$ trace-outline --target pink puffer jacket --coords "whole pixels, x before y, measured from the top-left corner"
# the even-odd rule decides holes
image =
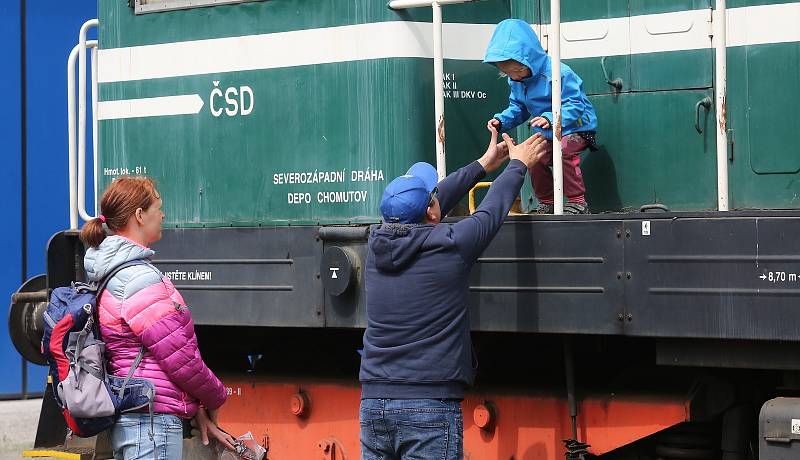
[[[114,375],[125,377],[143,344],[146,352],[134,375],[149,379],[156,387],[154,412],[172,414],[184,418],[194,417],[200,403],[212,410],[220,407],[226,399],[226,391],[221,382],[205,364],[199,352],[191,314],[182,297],[170,280],[149,263],[124,268],[114,275],[100,296],[98,309],[101,335],[107,346],[108,371]],[[87,251],[84,262],[89,281],[98,282],[117,267],[124,263],[136,260],[149,260],[155,252],[120,236],[106,237],[98,248],[91,248]]]

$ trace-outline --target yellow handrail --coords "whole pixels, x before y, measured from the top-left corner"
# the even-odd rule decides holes
[[[492,182],[479,182],[469,191],[468,198],[468,205],[470,214],[473,214],[477,207],[475,202],[476,196],[476,190],[484,188],[489,188],[492,184]]]
[[[470,214],[473,214],[477,208],[476,201],[476,190],[484,188],[489,188],[492,184],[492,182],[479,182],[468,192],[468,205]],[[521,208],[521,201],[518,195],[508,214],[511,215],[524,215]]]

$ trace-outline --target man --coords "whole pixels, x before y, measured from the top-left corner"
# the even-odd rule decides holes
[[[474,263],[498,231],[520,190],[525,174],[546,152],[546,141],[539,133],[518,146],[504,133],[504,143],[497,144],[498,131],[491,129],[492,137],[486,152],[481,158],[451,174],[437,184],[436,170],[427,163],[416,163],[406,174],[395,179],[385,188],[381,204],[384,223],[371,229],[366,267],[366,292],[368,325],[364,335],[364,350],[360,373],[362,392],[360,415],[362,460],[423,459],[463,460],[463,423],[460,404],[466,387],[472,385],[474,378],[467,299],[469,274]],[[440,220],[482,178],[502,165],[509,156],[511,161],[489,190],[480,207],[470,216],[452,224],[441,224]]]

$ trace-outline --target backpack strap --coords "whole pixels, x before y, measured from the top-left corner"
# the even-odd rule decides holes
[[[119,398],[122,399],[126,387],[133,375],[136,369],[141,362],[145,351],[145,346],[141,346],[139,351],[129,370],[129,371],[120,388],[118,394]]]
[[[124,269],[132,266],[143,265],[153,266],[148,261],[140,259],[135,260],[124,263],[116,267],[106,276],[100,282],[96,290],[97,297],[95,310],[92,319],[96,321],[97,328],[95,337],[100,338],[99,329],[99,316],[98,312],[99,304],[99,297],[105,289],[112,278],[118,273]],[[143,358],[145,351],[145,347],[141,346],[138,354],[131,366],[127,375],[118,393],[120,399],[122,398],[126,387]]]
[[[141,265],[151,265],[148,261],[141,259],[136,260],[128,261],[116,267],[107,275],[101,280],[97,287],[96,292],[97,296],[99,297],[107,286],[111,279],[118,273],[124,269],[132,266]]]
[[[93,327],[93,315],[90,309],[90,305],[87,304],[83,307],[86,312],[90,314],[84,327],[80,332],[76,340],[74,354],[70,359],[70,366],[73,370],[75,383],[75,388],[79,388],[80,382],[79,378],[81,367],[81,361],[79,359],[85,345],[86,339],[88,338],[89,332]]]
[[[116,267],[108,274],[100,280],[95,290],[96,296],[95,308],[91,317],[90,318],[93,322],[95,326],[95,338],[101,339],[99,327],[99,305],[100,297],[110,281],[117,274],[128,267],[140,265],[151,265],[148,261],[140,259],[136,260],[128,261]]]

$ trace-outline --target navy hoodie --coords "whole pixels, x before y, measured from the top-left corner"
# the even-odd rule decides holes
[[[424,224],[386,224],[373,226],[370,233],[365,273],[366,280],[367,326],[363,339],[364,351],[361,362],[360,377],[363,398],[412,399],[437,398],[463,399],[465,388],[473,384],[475,375],[473,364],[467,303],[469,276],[472,266],[497,233],[520,190],[527,168],[520,160],[512,160],[501,175],[496,179],[476,212],[456,223]],[[438,195],[443,217],[487,173],[476,161],[451,174],[438,184]]]

